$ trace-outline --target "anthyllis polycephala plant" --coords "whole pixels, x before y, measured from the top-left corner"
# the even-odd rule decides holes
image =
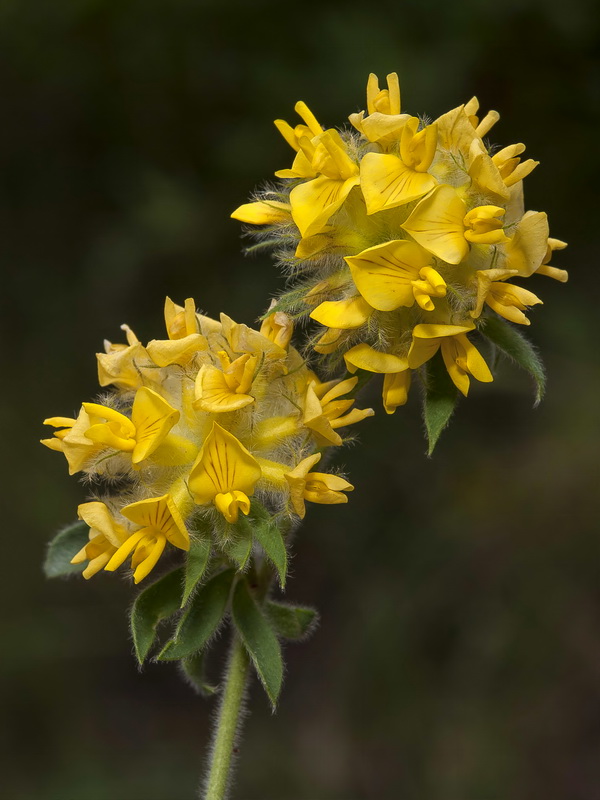
[[[205,654],[213,636],[229,620],[237,633],[231,667],[242,691],[249,656],[273,706],[278,700],[283,674],[280,640],[307,637],[317,620],[316,610],[271,600],[272,582],[285,588],[290,534],[305,515],[306,503],[343,504],[354,487],[336,471],[321,471],[330,452],[344,443],[340,431],[374,414],[372,409],[356,409],[352,395],[358,377],[322,382],[290,343],[293,323],[284,312],[269,313],[258,332],[222,314],[219,322],[197,313],[193,299],[180,306],[166,298],[165,317],[168,338],[143,344],[125,324],[126,344],[105,343],[105,352],[97,355],[100,387],[112,386],[94,402],[83,402],[76,418],[52,417],[44,421],[56,430],[43,444],[65,456],[70,474],[82,474],[92,498],[77,508],[79,521],[59,533],[49,546],[45,572],[53,577],[79,571],[85,579],[126,566],[136,584],[145,580],[161,561],[161,577],[140,593],[131,610],[131,633],[140,665],[153,653],[156,661],[178,661],[185,675],[203,693],[214,691],[204,676]],[[221,797],[227,782],[227,769],[216,774],[209,797]],[[168,619],[172,631],[157,649],[157,625]]]
[[[550,237],[546,213],[524,210],[523,181],[540,162],[522,158],[526,145],[519,143],[497,148],[485,138],[500,117],[494,110],[479,119],[476,97],[432,121],[402,112],[397,74],[387,75],[387,89],[380,89],[377,77],[371,73],[367,86],[367,111],[349,115],[350,127],[324,130],[306,104],[298,101],[294,109],[303,122],[293,127],[281,119],[274,123],[296,154],[291,168],[276,171],[277,180],[256,193],[253,202],[240,206],[231,216],[247,224],[259,242],[252,248],[270,248],[290,280],[275,307],[298,319],[310,318],[319,326],[308,347],[330,371],[344,363],[349,372],[383,373],[383,406],[389,415],[406,402],[414,375],[424,384],[424,415],[431,451],[454,409],[459,392],[467,396],[471,378],[491,383],[494,350],[509,356],[533,375],[537,385],[536,402],[544,391],[544,368],[530,344],[511,323],[528,326],[527,309],[543,301],[520,283],[538,274],[566,282],[567,272],[549,265],[554,251],[567,245]]]
[[[277,171],[278,179],[233,213],[258,237],[258,248],[272,248],[291,283],[265,314],[258,332],[223,315],[218,321],[198,313],[192,298],[182,306],[165,300],[166,337],[143,345],[125,324],[126,343],[105,342],[105,352],[97,355],[99,382],[105,393],[82,405],[76,418],[50,417],[53,435],[41,442],[65,457],[70,473],[82,475],[90,497],[76,509],[79,521],[61,531],[49,545],[45,566],[48,577],[80,573],[86,578],[121,569],[138,584],[157,574],[134,600],[129,620],[137,660],[176,661],[189,682],[202,694],[221,693],[221,703],[203,795],[208,800],[223,800],[229,790],[232,758],[251,664],[275,707],[283,677],[281,641],[305,638],[316,627],[317,611],[277,600],[274,587],[285,588],[291,537],[305,515],[306,503],[345,504],[354,486],[326,462],[349,437],[347,428],[374,414],[355,405],[355,391],[375,373],[383,374],[383,406],[389,415],[406,402],[413,374],[420,378],[430,454],[453,412],[459,392],[467,395],[471,379],[493,381],[487,358],[502,352],[533,375],[541,399],[545,376],[538,354],[512,324],[529,325],[525,310],[542,301],[519,282],[536,274],[566,281],[567,272],[549,265],[553,252],[567,245],[550,237],[545,213],[524,210],[522,182],[538,163],[521,159],[523,144],[496,149],[483,140],[499,117],[493,110],[479,120],[476,98],[431,122],[401,112],[398,77],[391,73],[383,90],[373,74],[367,84],[367,111],[350,115],[351,128],[324,130],[304,103],[295,105],[303,124],[274,123],[296,153],[291,169]],[[205,673],[206,658],[216,634],[228,624],[232,629],[231,655],[222,685],[212,686]],[[298,352],[291,344],[294,320],[309,320],[320,326]],[[315,362],[320,378],[305,359]]]

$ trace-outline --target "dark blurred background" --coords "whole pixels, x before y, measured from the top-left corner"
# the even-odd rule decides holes
[[[592,800],[600,799],[600,550],[597,457],[599,396],[597,214],[599,104],[598,5],[591,0],[399,1],[385,5],[314,2],[154,0],[4,0],[0,4],[0,154],[3,386],[2,642],[3,797],[12,800],[182,800],[194,797],[213,705],[193,696],[170,665],[135,668],[125,615],[133,588],[115,576],[47,583],[40,572],[46,541],[85,498],[85,488],[68,475],[63,460],[39,446],[44,416],[71,414],[97,391],[94,353],[128,321],[143,340],[162,336],[164,294],[181,301],[192,294],[203,311],[252,323],[283,282],[265,258],[243,258],[239,224],[228,217],[259,183],[290,162],[290,152],[271,124],[276,116],[293,121],[293,103],[303,98],[328,127],[363,107],[367,73],[400,72],[405,110],[436,116],[477,94],[484,110],[497,107],[503,116],[492,137],[503,145],[522,140],[541,165],[526,182],[527,208],[549,212],[552,234],[571,243],[554,261],[572,272],[567,286],[540,277],[529,284],[546,302],[534,311],[530,336],[543,352],[549,375],[548,399],[535,411],[527,377],[506,367],[493,385],[474,386],[431,460],[426,459],[417,393],[393,418],[381,413],[360,425],[362,442],[341,456],[357,489],[347,507],[312,507],[297,541],[288,598],[319,606],[323,623],[310,643],[287,647],[287,678],[279,710],[273,717],[257,684],[253,687],[235,797],[248,800]],[[376,389],[364,400],[379,403]]]

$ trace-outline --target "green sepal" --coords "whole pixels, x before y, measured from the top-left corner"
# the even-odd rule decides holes
[[[490,316],[485,319],[485,325],[480,329],[482,334],[486,337],[505,355],[525,370],[533,377],[536,386],[535,407],[539,404],[544,395],[546,382],[544,365],[531,343],[513,325],[497,316]]]
[[[273,707],[275,707],[281,688],[283,676],[283,664],[280,644],[272,625],[253,599],[245,579],[240,579],[234,590],[232,606],[232,615],[235,626],[253,662],[258,675]]]
[[[458,392],[448,373],[439,350],[425,365],[425,389],[423,403],[423,413],[428,441],[428,455],[431,456],[442,432],[448,424],[458,402]]]
[[[280,585],[283,590],[285,586],[287,571],[287,551],[282,532],[276,521],[263,506],[256,502],[252,502],[252,524],[254,536],[277,571]]]
[[[52,578],[70,575],[83,572],[86,563],[76,564],[70,564],[71,559],[89,542],[89,527],[84,521],[77,521],[60,530],[48,545],[43,567],[46,577]]]
[[[204,535],[199,535],[190,537],[190,548],[188,552],[185,567],[185,577],[181,608],[183,608],[203,576],[208,563],[211,551],[211,538]]]
[[[208,683],[205,674],[205,669],[206,651],[201,651],[181,660],[180,663],[181,670],[186,681],[197,692],[204,697],[209,697],[213,695],[218,691],[218,687]]]
[[[156,637],[157,627],[160,622],[175,613],[180,608],[184,571],[182,566],[165,575],[142,591],[137,597],[132,607],[130,617],[130,625],[136,656],[140,666],[145,661]]]
[[[230,526],[231,538],[223,543],[223,549],[228,558],[234,562],[237,566],[239,571],[243,571],[247,564],[252,551],[253,541],[253,531],[252,526],[249,521],[245,516],[240,515],[236,523]]]
[[[160,661],[184,659],[201,650],[215,633],[221,622],[225,613],[235,572],[232,568],[218,573],[200,587],[190,601],[176,628],[174,638],[167,643],[156,659]]]
[[[308,607],[291,605],[272,601],[268,601],[265,607],[265,611],[277,634],[281,638],[297,641],[306,639],[312,634],[318,625],[319,615],[315,609]]]

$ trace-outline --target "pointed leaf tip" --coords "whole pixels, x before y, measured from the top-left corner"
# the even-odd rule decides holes
[[[455,409],[458,398],[458,392],[447,371],[440,352],[438,351],[433,358],[426,363],[426,380],[423,404],[423,413],[428,442],[428,456],[431,456],[442,432],[446,428]]]
[[[179,610],[182,591],[183,573],[183,568],[177,568],[143,590],[137,597],[133,604],[130,616],[130,625],[136,656],[140,666],[145,661],[155,640],[158,624]]]
[[[271,623],[266,617],[256,603],[251,594],[246,581],[243,579],[238,582],[233,595],[232,612],[235,626],[253,662],[254,666],[274,709],[280,693],[283,677],[283,664],[280,644]]]
[[[235,572],[232,568],[218,573],[199,588],[192,598],[176,629],[174,638],[166,644],[157,657],[158,661],[168,661],[186,658],[202,650],[220,626],[226,611],[232,584]]]
[[[61,577],[81,573],[85,567],[85,563],[77,564],[70,564],[71,560],[89,541],[89,527],[84,521],[77,521],[60,530],[48,545],[43,567],[44,572],[47,578]]]
[[[536,387],[534,407],[540,403],[545,393],[546,377],[543,363],[532,344],[519,332],[515,326],[497,316],[488,316],[481,331],[501,352],[530,374],[534,379]]]

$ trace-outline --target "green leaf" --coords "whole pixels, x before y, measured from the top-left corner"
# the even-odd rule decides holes
[[[182,592],[183,568],[179,567],[167,574],[143,590],[137,597],[132,608],[130,618],[130,624],[136,656],[140,665],[144,662],[155,640],[157,627],[160,622],[175,613],[180,607],[181,596]]]
[[[543,364],[532,344],[511,324],[496,316],[491,316],[486,318],[485,324],[481,331],[501,352],[528,372],[534,379],[536,386],[536,394],[535,405],[537,406],[543,397],[545,390],[545,372]]]
[[[281,588],[284,588],[286,579],[287,569],[287,552],[282,532],[273,517],[261,506],[254,501],[253,506],[254,513],[253,520],[253,530],[255,538],[259,542],[265,553],[277,570]]]
[[[205,651],[201,651],[179,661],[181,669],[187,682],[200,694],[205,697],[213,696],[218,690],[219,687],[209,684],[205,676],[205,665],[206,655]]]
[[[273,706],[276,704],[281,688],[283,673],[283,665],[280,645],[271,624],[264,615],[250,594],[246,581],[242,579],[238,583],[235,589],[233,598],[232,611],[234,623],[251,658],[261,681]]]
[[[447,371],[439,350],[426,364],[426,379],[423,411],[428,440],[428,455],[431,455],[442,432],[448,424],[456,406],[458,398],[458,392]]]
[[[71,559],[89,542],[89,527],[84,521],[77,521],[59,531],[53,540],[49,543],[43,567],[46,577],[51,578],[64,576],[83,572],[86,563],[76,564],[70,564]]]
[[[211,550],[211,540],[205,536],[197,536],[190,539],[190,548],[187,555],[185,570],[185,579],[181,607],[183,608],[187,602],[190,596],[203,576],[208,562]]]
[[[214,575],[206,584],[201,587],[192,598],[176,629],[174,638],[169,641],[158,656],[156,660],[175,660],[185,658],[201,650],[216,631],[220,624],[226,609],[235,572],[232,568]]]
[[[253,531],[252,526],[249,521],[245,516],[240,516],[237,522],[230,526],[232,536],[231,540],[224,543],[223,548],[226,554],[232,561],[238,565],[238,570],[242,571],[245,567],[248,561],[252,551],[253,541]]]
[[[308,638],[317,627],[319,616],[316,610],[309,607],[297,606],[270,601],[266,603],[265,611],[279,637],[296,641]]]

